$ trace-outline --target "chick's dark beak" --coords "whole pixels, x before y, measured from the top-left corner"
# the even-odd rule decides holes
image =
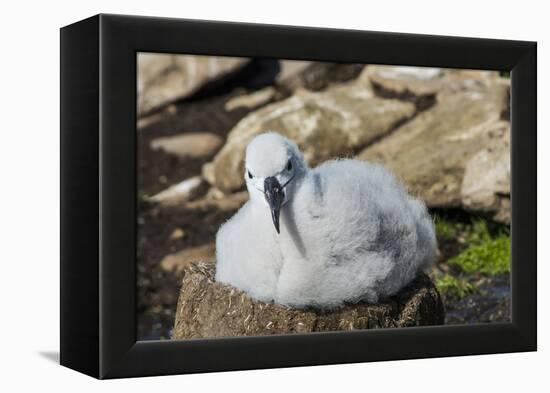
[[[264,187],[265,197],[268,203],[270,208],[273,221],[277,233],[280,233],[279,224],[280,210],[285,196],[283,188],[275,177],[267,177],[264,182]]]

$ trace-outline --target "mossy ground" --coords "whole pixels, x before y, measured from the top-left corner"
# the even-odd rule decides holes
[[[453,297],[460,299],[470,294],[478,292],[477,291],[476,287],[464,279],[457,278],[449,274],[445,274],[435,279],[435,284],[440,292]]]
[[[444,296],[459,299],[479,291],[477,284],[485,278],[510,273],[510,236],[508,227],[490,222],[480,218],[460,217],[448,215],[435,215],[435,225],[440,251],[440,256],[434,274],[435,283],[439,290]]]
[[[458,266],[466,273],[483,273],[493,275],[510,272],[510,237],[507,235],[503,235],[496,238],[492,238],[484,241],[480,244],[471,246],[454,258],[449,262]]]

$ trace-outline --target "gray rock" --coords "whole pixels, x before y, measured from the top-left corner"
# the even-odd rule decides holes
[[[293,97],[265,106],[242,119],[230,132],[226,143],[213,160],[213,173],[209,173],[208,180],[213,180],[216,187],[225,192],[235,191],[243,187],[244,155],[246,146],[253,137],[268,130],[274,130],[294,140],[302,150],[308,163],[314,165],[334,157],[352,155],[363,147],[387,134],[398,125],[413,116],[415,109],[414,104],[390,99],[382,99],[374,95],[370,87],[362,83],[352,82],[333,87],[323,92],[308,92],[300,89]]]
[[[175,155],[180,158],[190,158],[195,159],[204,158],[208,158],[212,156],[216,153],[223,143],[223,139],[216,134],[204,132],[191,132],[173,136],[157,138],[151,141],[150,146],[152,150],[161,150],[169,154]]]
[[[405,99],[419,99],[454,93],[467,90],[486,87],[494,83],[499,78],[498,71],[464,70],[422,67],[394,66],[369,65],[364,69],[359,78],[363,82],[369,81],[380,96]]]
[[[175,228],[172,232],[169,238],[170,241],[174,241],[185,238],[187,234],[186,233],[183,229],[179,228]]]
[[[203,180],[200,176],[196,176],[187,179],[164,190],[147,199],[147,200],[166,206],[174,206],[190,200],[198,196],[204,191],[205,185]]]
[[[487,147],[476,153],[466,164],[461,190],[462,205],[469,210],[483,212],[492,216],[494,220],[506,223],[510,223],[510,167],[511,163],[510,156],[510,132],[508,123],[503,122],[502,127],[495,129],[491,135],[493,142]]]
[[[175,101],[189,96],[195,93],[207,84],[220,79],[242,68],[250,60],[243,58],[237,58],[214,56],[177,55],[167,54],[139,53],[137,70],[138,84],[138,116],[141,116]]]
[[[288,94],[292,94],[299,89],[305,89],[311,91],[319,91],[327,88],[333,85],[338,84],[356,79],[364,68],[364,64],[342,63],[318,62],[307,62],[299,61],[285,60],[280,62],[281,69],[276,79],[276,84],[279,89]]]
[[[414,67],[396,66],[386,66],[368,65],[363,71],[360,76],[360,80],[365,81],[370,81],[373,87],[378,94],[385,97],[397,97],[401,99],[411,99],[434,98],[436,94],[440,89],[440,81],[443,75],[443,71],[439,68]]]
[[[171,118],[175,118],[177,115],[177,108],[175,104],[172,104],[165,106],[161,109],[146,116],[142,116],[137,119],[137,126],[138,132],[149,127],[164,120],[165,121]]]
[[[199,246],[187,248],[173,254],[166,255],[161,261],[160,265],[162,269],[168,272],[182,273],[186,268],[190,267],[192,263],[205,262],[214,262],[215,258],[215,247],[213,243]]]
[[[362,151],[357,158],[384,163],[407,184],[411,192],[419,196],[431,207],[460,207],[462,203],[461,189],[466,165],[473,156],[481,150],[490,147],[501,132],[502,127],[509,129],[509,124],[501,120],[502,109],[507,105],[506,99],[508,88],[507,84],[498,82],[479,86],[464,91],[442,94],[433,108],[421,113],[412,120],[397,129],[390,135]]]
[[[185,204],[185,208],[191,210],[208,211],[206,210],[229,211],[235,211],[241,207],[249,198],[248,192],[244,191],[232,193],[228,195],[217,189],[212,187],[204,197],[190,201]]]
[[[292,82],[290,81],[296,78],[300,78],[303,74],[303,72],[314,63],[310,61],[290,60],[279,60],[280,71],[277,75],[276,80],[277,85],[284,85]]]
[[[201,174],[203,178],[204,179],[210,184],[215,184],[215,171],[214,164],[210,162],[203,165],[203,166],[201,170]]]
[[[225,103],[224,108],[227,111],[232,111],[240,108],[253,109],[266,104],[273,100],[277,93],[275,87],[269,86],[252,93],[238,96],[232,98]]]
[[[271,303],[264,303],[253,300],[240,290],[214,281],[214,265],[199,263],[185,268],[176,313],[172,339],[179,339],[207,337],[254,336],[262,335],[369,329],[378,328],[418,326],[444,324],[444,308],[439,294],[428,276],[420,275],[397,295],[377,304],[360,303],[348,305],[334,310],[300,309],[286,307]]]

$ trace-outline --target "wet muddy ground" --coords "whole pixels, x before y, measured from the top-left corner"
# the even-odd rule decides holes
[[[453,258],[465,251],[475,240],[476,231],[473,227],[481,223],[487,228],[487,232],[492,236],[502,232],[509,234],[509,227],[486,220],[480,217],[473,216],[459,209],[431,211],[435,219],[439,253],[437,262],[433,269],[431,276],[437,282],[442,275],[448,275],[468,283],[471,287],[472,292],[462,296],[440,290],[442,295],[446,311],[445,324],[467,324],[493,322],[505,322],[511,320],[510,294],[511,290],[509,272],[503,272],[488,274],[477,272],[467,273],[452,263]],[[436,222],[443,221],[451,225],[455,232],[447,234]]]

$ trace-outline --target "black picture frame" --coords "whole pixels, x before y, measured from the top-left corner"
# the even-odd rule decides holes
[[[536,43],[515,41],[294,27],[111,15],[98,15],[61,28],[61,364],[97,378],[107,378],[328,364],[528,351],[537,349],[536,248]],[[150,52],[257,57],[380,64],[502,70],[511,72],[512,184],[512,263],[511,286],[512,322],[504,323],[268,336],[180,340],[136,342],[136,52]]]

